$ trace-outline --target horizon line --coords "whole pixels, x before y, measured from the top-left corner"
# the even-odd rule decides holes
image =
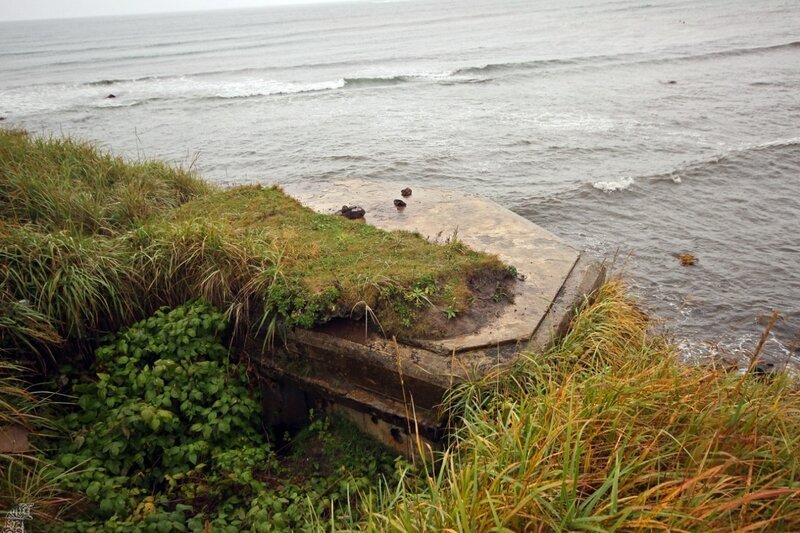
[[[18,18],[0,19],[0,24],[35,22],[62,21],[70,21],[96,19],[104,19],[136,17],[144,17],[156,15],[173,15],[227,11],[236,11],[257,10],[292,7],[306,7],[318,5],[324,5],[358,3],[373,3],[402,2],[406,0],[303,0],[297,1],[285,0],[279,3],[225,7],[216,7],[196,9],[180,9],[169,11],[153,11],[122,13],[113,14],[81,15],[50,17]]]

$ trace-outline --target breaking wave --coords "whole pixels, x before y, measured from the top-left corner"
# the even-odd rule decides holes
[[[594,188],[602,191],[608,193],[626,190],[635,183],[634,179],[630,177],[624,177],[618,180],[598,181],[591,184]]]
[[[627,190],[636,183],[669,182],[680,184],[685,178],[689,179],[720,172],[713,167],[727,163],[736,164],[742,158],[748,161],[750,153],[759,152],[768,152],[772,150],[800,147],[800,138],[788,138],[734,148],[702,159],[687,162],[667,171],[654,174],[632,177],[628,176],[617,179],[602,180],[591,183],[591,188],[607,193],[623,191]]]
[[[653,57],[645,53],[635,53],[554,58],[515,62],[503,62],[464,67],[442,72],[391,72],[387,74],[346,76],[336,79],[307,82],[286,82],[257,78],[233,80],[224,80],[225,76],[274,70],[268,67],[256,69],[249,68],[196,73],[188,75],[148,76],[126,79],[101,79],[84,83],[80,86],[88,89],[113,88],[120,91],[145,92],[159,91],[159,95],[143,94],[138,100],[149,100],[155,98],[180,98],[221,99],[293,94],[331,90],[391,86],[417,82],[432,82],[448,85],[464,83],[483,83],[492,81],[492,73],[536,71],[562,67],[594,66],[598,67],[637,63],[667,63],[739,56],[800,48],[800,40],[779,44],[664,57]],[[65,87],[54,86],[55,90]]]
[[[437,83],[445,85],[487,82],[491,79],[459,75],[452,72],[432,72],[428,73],[405,73],[371,76],[339,78],[319,81],[293,82],[258,78],[228,79],[198,75],[192,76],[150,76],[126,79],[103,79],[77,84],[48,84],[12,88],[0,93],[0,97],[12,108],[24,112],[43,112],[90,107],[101,108],[117,107],[169,100],[225,100],[300,94],[351,89],[386,87],[411,83]],[[105,99],[109,94],[115,94],[114,102]]]

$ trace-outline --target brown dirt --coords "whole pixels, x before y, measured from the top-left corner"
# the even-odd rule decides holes
[[[441,308],[429,307],[420,313],[418,320],[425,322],[430,333],[422,338],[430,340],[459,336],[475,332],[499,317],[504,309],[514,301],[515,288],[517,281],[512,274],[506,271],[493,271],[473,276],[467,281],[473,297],[468,309],[460,313],[454,318],[448,318]],[[336,318],[324,324],[316,326],[313,330],[364,345],[369,345],[371,341],[382,337],[380,329],[370,320],[368,331],[365,327],[363,316],[355,316],[351,318]]]
[[[473,293],[473,299],[468,309],[460,313],[454,318],[450,319],[439,309],[430,308],[424,312],[420,318],[430,324],[432,333],[427,339],[449,338],[475,332],[498,318],[504,308],[513,303],[517,280],[507,271],[500,272],[496,271],[475,276],[468,280],[469,286]]]

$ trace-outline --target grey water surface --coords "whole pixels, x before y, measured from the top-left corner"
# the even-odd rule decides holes
[[[780,362],[797,355],[800,327],[800,4],[795,0],[667,0],[467,1],[446,0],[349,3],[164,15],[6,23],[0,29],[0,122],[39,133],[68,134],[95,140],[119,154],[193,164],[206,178],[223,184],[315,182],[353,176],[483,194],[601,257],[617,257],[644,306],[663,319],[690,361],[721,352],[744,358],[764,329],[764,317],[777,307],[783,316],[767,342],[767,354]],[[682,267],[673,254],[688,252],[699,257],[696,267]]]

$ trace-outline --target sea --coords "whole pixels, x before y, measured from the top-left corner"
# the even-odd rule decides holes
[[[486,196],[602,259],[624,278],[643,307],[657,318],[656,327],[677,341],[687,363],[720,359],[744,366],[763,336],[762,357],[776,366],[800,362],[800,3],[796,0],[495,0],[395,1],[391,0],[100,18],[0,23],[0,127],[21,127],[38,134],[80,136],[128,158],[157,158],[193,168],[209,180],[225,185],[315,183],[352,177],[450,189]],[[696,265],[682,266],[679,254],[695,255]],[[780,318],[768,332],[767,320],[776,309]]]

